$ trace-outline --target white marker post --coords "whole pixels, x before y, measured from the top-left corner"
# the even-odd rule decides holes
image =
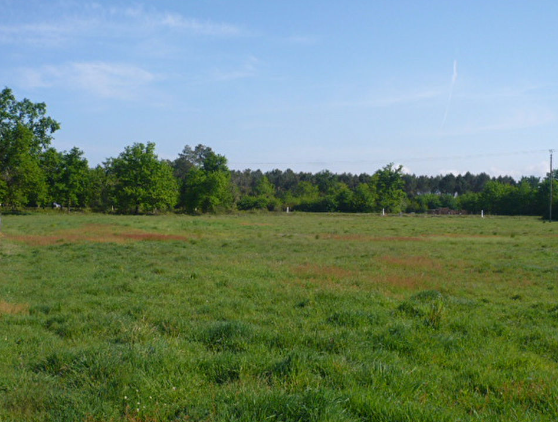
[[[481,218],[484,218],[484,212],[485,211],[481,210]]]

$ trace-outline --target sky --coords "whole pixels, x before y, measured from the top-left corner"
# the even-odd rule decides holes
[[[61,151],[79,147],[92,167],[118,155],[131,144],[154,142],[159,158],[175,159],[185,146],[206,145],[227,158],[231,169],[287,170],[317,172],[326,169],[336,173],[370,174],[391,162],[402,165],[405,171],[419,175],[456,174],[485,172],[493,176],[544,176],[549,168],[549,149],[558,148],[558,57],[556,53],[558,1],[474,0],[463,1],[415,0],[192,0],[174,1],[0,0],[0,86],[12,89],[18,100],[25,98],[47,104],[49,115],[61,123],[61,130],[55,133],[54,147]]]

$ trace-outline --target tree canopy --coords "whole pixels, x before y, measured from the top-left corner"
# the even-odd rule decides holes
[[[177,203],[177,183],[172,173],[172,168],[165,162],[159,160],[154,151],[155,143],[136,143],[131,146],[126,147],[124,151],[116,158],[109,160],[106,165],[109,175],[114,178],[113,191],[113,196],[116,208],[124,212],[152,211],[158,209],[170,209]]]

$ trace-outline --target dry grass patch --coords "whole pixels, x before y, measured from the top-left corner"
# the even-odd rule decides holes
[[[29,304],[15,304],[9,303],[5,301],[0,301],[0,315],[25,315],[29,313]]]
[[[342,279],[347,278],[354,277],[358,274],[354,271],[335,266],[322,266],[308,263],[294,268],[295,274],[311,278],[315,278]]]
[[[390,265],[401,267],[406,267],[413,268],[421,270],[428,269],[434,269],[438,270],[442,268],[441,264],[437,261],[425,256],[407,256],[399,257],[389,256],[385,256],[380,258],[380,262],[381,261]]]
[[[299,285],[306,285],[310,282],[317,287],[331,289],[359,289],[360,272],[356,271],[350,270],[335,266],[323,266],[308,263],[294,267],[292,271],[297,276],[292,283]]]

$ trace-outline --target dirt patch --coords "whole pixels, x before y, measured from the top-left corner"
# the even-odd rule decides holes
[[[265,227],[272,226],[271,224],[265,223],[253,223],[244,222],[240,223],[241,226],[256,227]]]
[[[7,315],[25,315],[29,313],[29,304],[14,304],[3,301],[0,301],[0,315],[6,314]]]
[[[7,239],[16,241],[35,246],[45,246],[60,243],[77,243],[81,242],[114,243],[122,243],[136,241],[172,241],[174,240],[185,241],[189,240],[186,236],[178,235],[154,233],[132,228],[125,228],[115,225],[94,225],[92,224],[77,228],[59,231],[53,234],[41,236],[42,235],[5,235]]]

